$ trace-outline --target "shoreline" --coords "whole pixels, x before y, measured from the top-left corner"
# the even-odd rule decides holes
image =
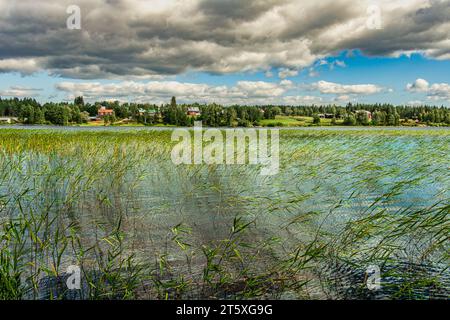
[[[67,126],[45,125],[0,125],[0,130],[16,129],[19,130],[45,130],[68,131],[172,131],[176,129],[184,129],[193,130],[195,127],[184,127],[168,126],[164,127],[160,126]],[[257,130],[266,129],[268,130],[277,129],[284,131],[294,131],[298,130],[309,131],[389,131],[393,131],[397,130],[408,131],[441,131],[450,130],[450,126],[436,127],[432,126],[414,127],[404,126],[313,126],[309,127],[250,127]],[[221,130],[232,129],[250,129],[247,127],[203,127],[204,130],[211,129],[217,129]]]

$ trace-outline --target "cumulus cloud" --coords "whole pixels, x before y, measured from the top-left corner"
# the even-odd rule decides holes
[[[265,72],[265,77],[269,78],[273,77],[273,72],[269,70]]]
[[[333,94],[346,95],[351,94],[364,95],[368,95],[378,93],[384,89],[382,87],[372,84],[367,84],[347,85],[336,83],[324,81],[320,81],[310,85],[310,89],[317,90],[324,94]]]
[[[283,97],[283,104],[292,105],[305,105],[322,104],[324,101],[322,97],[313,96],[307,95],[303,95],[305,96],[287,96]]]
[[[429,82],[423,79],[419,78],[413,83],[407,84],[406,89],[408,91],[413,92],[426,93],[429,100],[438,101],[450,101],[450,84],[446,83],[441,83],[429,84]]]
[[[290,80],[285,79],[278,82],[254,81],[238,81],[233,85],[213,85],[202,83],[194,83],[174,81],[151,81],[147,82],[135,81],[125,81],[112,83],[90,82],[61,82],[56,85],[57,91],[65,93],[68,101],[77,96],[84,96],[87,101],[111,100],[165,103],[173,96],[177,96],[178,101],[188,103],[192,102],[209,103],[215,102],[226,105],[237,104],[253,104],[257,105],[278,104],[299,105],[354,101],[358,95],[368,95],[382,91],[383,88],[370,84],[347,85],[322,81],[317,82],[310,85],[306,85],[306,89],[317,91],[321,94],[336,94],[335,98],[325,100],[322,96],[292,94],[302,87]]]
[[[425,80],[420,78],[415,81],[415,82],[411,84],[407,84],[407,90],[413,92],[424,92],[428,91],[429,87],[429,83]]]
[[[290,77],[294,77],[298,75],[298,71],[296,70],[294,70],[283,68],[281,69],[280,69],[278,74],[279,78],[284,79]]]
[[[0,90],[0,96],[9,97],[15,97],[19,98],[28,97],[37,97],[41,94],[39,92],[43,90],[39,88],[26,87],[20,86],[12,86],[5,90]]]
[[[351,97],[353,96],[347,95],[339,95],[341,96],[337,96],[334,100],[337,102],[346,102],[355,101],[355,99]]]
[[[412,106],[419,106],[425,104],[420,100],[413,100],[408,102],[407,101],[407,105]]]
[[[31,59],[23,58],[17,58],[19,59],[12,58],[7,59],[0,59],[0,73],[15,72],[21,73],[23,75],[28,75],[36,72],[41,70],[41,69],[37,60],[32,58]]]
[[[26,74],[42,70],[54,75],[82,79],[124,78],[161,80],[163,76],[180,74],[191,70],[221,74],[261,70],[280,69],[281,78],[292,76],[296,70],[312,66],[314,62],[334,55],[341,50],[359,49],[367,55],[393,56],[405,53],[418,52],[437,59],[450,59],[449,24],[450,8],[448,0],[364,0],[360,1],[344,0],[245,0],[184,0],[47,0],[43,1],[27,0],[16,1],[0,0],[0,10],[3,14],[0,20],[0,72],[19,72]],[[68,30],[66,26],[66,8],[72,4],[80,5],[82,15],[82,30]],[[372,30],[367,27],[367,7],[375,3],[382,9],[382,30]]]
[[[169,102],[172,96],[176,96],[178,101],[182,103],[190,103],[194,102],[205,103],[219,103],[225,105],[239,104],[244,105],[315,105],[354,101],[357,95],[340,95],[336,98],[326,99],[318,95],[295,94],[299,86],[290,80],[285,79],[278,82],[252,81],[239,81],[232,85],[219,85],[215,86],[202,83],[193,83],[174,81],[152,81],[146,82],[126,81],[114,83],[88,82],[61,82],[56,85],[56,90],[66,94],[66,100],[72,100],[77,96],[83,96],[88,101],[117,100],[123,102],[129,101],[161,104]]]
[[[345,62],[340,60],[336,60],[336,61],[331,62],[329,65],[330,70],[334,70],[336,66],[338,67],[345,68],[347,66]]]
[[[285,80],[287,79],[283,80],[280,83],[281,86],[286,89],[290,89],[295,88],[296,85],[290,80]]]
[[[335,66],[336,65],[340,67],[344,68],[346,67],[346,63],[345,62],[340,60],[336,60],[335,62]]]
[[[67,93],[67,99],[72,99],[76,96],[83,96],[88,100],[114,100],[125,101],[131,98],[133,101],[154,102],[168,102],[172,96],[176,96],[180,102],[201,102],[208,103],[215,102],[227,105],[236,103],[243,104],[262,104],[277,103],[284,101],[284,95],[294,84],[288,80],[284,80],[279,83],[266,82],[260,81],[239,81],[233,86],[213,86],[206,84],[202,84],[173,81],[151,81],[147,83],[131,81],[104,84],[99,82],[62,82],[56,85],[56,90]]]

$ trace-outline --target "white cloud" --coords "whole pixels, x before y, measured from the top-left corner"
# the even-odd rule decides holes
[[[294,70],[283,68],[281,69],[280,69],[278,74],[279,78],[284,79],[290,77],[294,77],[298,75],[298,70]]]
[[[320,75],[319,72],[317,72],[314,68],[310,68],[308,73],[309,77],[318,77]]]
[[[10,59],[0,59],[0,73],[13,72],[18,72],[22,74],[31,74],[36,72],[42,70],[38,63],[37,59],[21,58],[16,59],[12,58]]]
[[[317,90],[324,94],[357,94],[368,95],[378,93],[384,89],[379,86],[372,84],[365,84],[347,85],[330,82],[324,81],[318,81],[320,82],[313,83],[310,87],[315,90]]]
[[[425,104],[420,100],[413,100],[408,102],[407,101],[407,105],[412,106],[419,106]]]
[[[295,87],[294,83],[290,80],[285,80],[287,79],[280,81],[280,86],[281,86],[286,89],[291,89]]]
[[[232,90],[236,89],[240,92],[246,93],[247,95],[255,97],[262,97],[281,96],[286,91],[283,87],[276,83],[272,83],[260,81],[238,81],[236,88],[232,89]]]
[[[429,88],[428,93],[428,97],[429,99],[437,101],[442,100],[446,100],[450,101],[450,85],[446,83],[437,83],[439,84],[434,84]]]
[[[340,102],[348,102],[356,100],[349,95],[342,95],[337,97],[336,96],[335,101]]]
[[[5,90],[0,90],[0,96],[9,97],[15,97],[19,98],[28,97],[36,97],[40,95],[40,93],[39,92],[43,90],[39,88],[26,87],[20,86],[12,86]]]
[[[423,79],[419,78],[414,83],[410,83],[406,85],[406,90],[411,92],[426,93],[429,100],[438,101],[450,101],[450,84],[446,83],[439,83],[431,84],[427,81]]]
[[[308,90],[317,90],[323,94],[333,94],[338,95],[327,102],[322,97],[310,95],[291,95],[290,90],[303,88],[290,80],[285,79],[279,82],[251,81],[239,81],[234,85],[219,85],[215,86],[202,83],[192,83],[173,81],[153,81],[147,82],[125,81],[117,83],[83,82],[62,82],[56,85],[56,90],[67,93],[67,99],[71,100],[76,96],[84,96],[88,101],[109,100],[130,101],[159,103],[169,101],[171,96],[176,96],[180,102],[197,102],[206,103],[217,102],[225,105],[236,104],[289,104],[293,105],[302,104],[313,104],[353,101],[357,95],[366,95],[379,92],[383,89],[372,84],[356,85],[346,85],[322,81],[306,86]]]
[[[207,103],[215,102],[225,105],[239,104],[246,105],[307,105],[327,103],[322,97],[310,95],[295,95],[289,94],[290,90],[298,87],[295,83],[289,80],[283,80],[278,83],[274,82],[254,81],[239,81],[234,85],[228,86],[222,85],[214,86],[206,84],[189,83],[174,81],[158,81],[142,82],[128,81],[117,83],[104,84],[99,82],[62,82],[56,85],[56,89],[67,94],[67,100],[72,100],[77,96],[82,95],[87,101],[116,100],[124,102],[129,101],[152,103],[160,104],[169,102],[171,97],[175,95],[180,103],[188,103],[192,102]]]
[[[338,66],[344,68],[346,67],[346,63],[345,62],[340,60],[337,60],[333,63]]]
[[[169,101],[170,97],[176,96],[179,101],[184,102],[204,102],[206,103],[215,102],[227,105],[236,103],[243,104],[267,104],[282,101],[282,96],[295,85],[290,80],[284,80],[278,83],[259,81],[239,81],[233,86],[213,86],[206,84],[189,83],[174,81],[152,81],[144,83],[142,82],[128,81],[117,83],[104,84],[97,82],[87,82],[83,83],[73,82],[62,82],[56,85],[56,89],[68,94],[67,99],[71,100],[76,96],[82,96],[91,101],[116,99],[122,101],[128,101],[126,100],[151,102],[160,101]]]
[[[283,97],[283,104],[292,105],[303,105],[322,104],[323,102],[323,98],[321,97],[307,95],[305,96],[287,96]]]
[[[273,72],[269,70],[270,71],[266,71],[265,73],[265,77],[269,78],[273,77]]]
[[[427,92],[429,88],[429,83],[425,80],[420,78],[415,81],[415,82],[411,84],[407,84],[407,90],[413,92]]]

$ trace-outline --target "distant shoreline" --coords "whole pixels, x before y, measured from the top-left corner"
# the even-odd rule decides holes
[[[118,126],[75,126],[39,125],[0,125],[0,130],[10,129],[29,130],[45,130],[80,131],[162,131],[170,131],[181,128],[184,129],[194,129],[194,127],[172,126],[128,126],[124,125]],[[288,127],[251,127],[254,129],[275,129],[284,130],[325,131],[389,131],[402,130],[406,131],[435,130],[450,130],[450,126],[370,126],[312,126],[298,127],[290,126]],[[249,129],[245,127],[203,127],[204,130],[211,129],[219,129],[223,130],[230,129],[239,129],[237,128]]]

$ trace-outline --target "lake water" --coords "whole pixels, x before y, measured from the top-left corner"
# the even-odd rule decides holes
[[[225,166],[187,165],[176,166],[170,160],[170,131],[174,128],[6,126],[0,128],[0,150],[8,144],[8,152],[1,154],[0,195],[4,201],[0,211],[3,218],[19,214],[18,203],[14,200],[25,193],[20,206],[36,212],[47,210],[61,218],[61,224],[76,223],[84,243],[93,243],[102,232],[99,225],[114,226],[119,216],[123,218],[124,246],[145,263],[156,263],[161,255],[173,264],[174,273],[183,274],[194,279],[201,277],[203,264],[202,247],[215,245],[229,239],[234,220],[239,217],[252,223],[249,233],[241,240],[251,245],[243,249],[247,256],[255,256],[255,261],[246,262],[261,273],[273,267],[277,259],[283,260],[298,248],[315,240],[320,229],[324,241],[331,241],[346,228],[348,222],[372,214],[385,211],[394,216],[428,208],[439,203],[448,203],[450,196],[450,130],[442,128],[365,128],[355,127],[283,129],[280,139],[281,165],[279,174],[272,176],[261,176],[258,166],[240,165]],[[193,256],[187,266],[185,254],[173,240],[172,228],[178,225],[186,226],[189,232],[183,235]],[[419,238],[395,253],[412,261],[420,262],[423,248]],[[3,129],[38,130],[32,135],[20,135]],[[66,255],[66,264],[73,263],[76,257]],[[83,136],[83,132],[91,132],[95,135]],[[74,132],[74,137],[60,134]],[[368,247],[374,244],[370,241],[365,242]],[[103,132],[112,133],[102,137]]]

